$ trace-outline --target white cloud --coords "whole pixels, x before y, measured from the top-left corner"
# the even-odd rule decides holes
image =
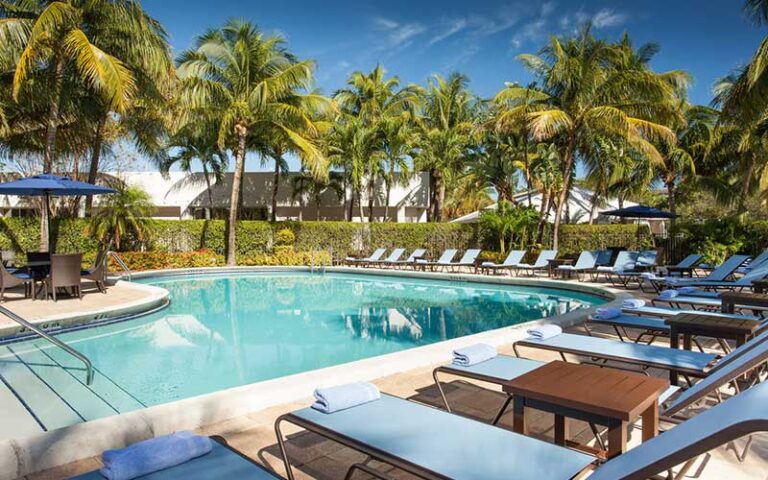
[[[407,23],[403,24],[397,21],[387,18],[378,16],[373,18],[373,22],[378,30],[386,32],[386,36],[388,47],[399,47],[408,43],[413,38],[427,31],[425,26],[417,22]]]
[[[622,13],[618,13],[610,9],[606,8],[599,11],[593,16],[592,21],[593,25],[597,28],[610,27],[618,26],[624,23],[627,18],[627,15]]]
[[[431,38],[428,43],[428,46],[431,46],[444,40],[466,29],[469,23],[466,18],[459,18],[448,23],[445,29],[436,35]]]
[[[546,24],[546,20],[543,17],[522,26],[513,36],[511,40],[511,44],[514,49],[518,49],[524,44],[530,42],[537,42],[545,38],[544,28]]]
[[[386,18],[377,16],[373,18],[373,23],[381,29],[388,30],[394,29],[398,27],[399,23],[393,20]]]

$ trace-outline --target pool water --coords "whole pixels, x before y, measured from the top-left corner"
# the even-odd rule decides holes
[[[138,281],[170,290],[171,303],[168,308],[140,318],[62,334],[61,338],[88,356],[98,370],[100,382],[132,400],[133,408],[158,404],[238,386],[362,359],[564,313],[605,302],[602,297],[565,290],[418,279],[414,278],[330,273],[261,272],[212,275],[157,277]],[[46,346],[44,351],[53,360],[72,365],[71,360]],[[16,354],[33,344],[40,350],[40,340],[11,345]]]

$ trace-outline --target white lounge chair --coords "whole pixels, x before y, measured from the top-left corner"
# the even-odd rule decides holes
[[[533,264],[529,264],[521,263],[517,265],[516,270],[518,272],[523,271],[529,273],[532,277],[538,271],[547,269],[549,266],[549,261],[554,260],[557,256],[557,250],[545,250],[540,252],[536,260]]]

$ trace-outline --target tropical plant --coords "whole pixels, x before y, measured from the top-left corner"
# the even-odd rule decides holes
[[[682,73],[673,72],[661,75],[649,71],[644,66],[631,65],[621,53],[621,47],[594,38],[588,24],[576,37],[560,39],[553,36],[538,55],[525,54],[518,57],[523,63],[541,82],[541,88],[536,92],[547,96],[541,100],[547,106],[527,114],[528,127],[534,140],[556,140],[561,156],[564,185],[556,204],[553,233],[553,247],[557,247],[559,229],[572,182],[577,157],[588,152],[596,134],[625,141],[629,146],[656,162],[661,158],[652,141],[674,142],[674,133],[664,125],[680,117],[672,106],[678,92],[674,84],[681,82]]]
[[[301,90],[309,88],[312,80],[314,63],[308,60],[300,61],[285,49],[285,40],[279,36],[266,36],[252,23],[232,19],[219,29],[210,30],[196,38],[194,49],[182,53],[177,60],[178,73],[182,80],[181,102],[193,111],[206,110],[218,120],[218,145],[223,148],[230,144],[234,145],[235,163],[231,194],[227,240],[227,265],[236,264],[235,245],[236,226],[248,140],[256,144],[265,144],[264,138],[274,138],[277,131],[295,149],[308,169],[318,177],[327,174],[327,162],[315,142],[318,133],[309,113],[297,104],[311,100],[299,100]],[[318,103],[325,101],[320,96],[312,96],[311,101]],[[254,142],[253,137],[263,139]]]
[[[499,201],[495,209],[484,210],[480,216],[480,225],[498,239],[501,254],[506,254],[508,245],[511,249],[515,244],[522,249],[530,239],[529,235],[532,233],[539,220],[539,213],[532,207],[515,205],[507,201]]]
[[[310,197],[314,203],[316,210],[315,220],[319,220],[323,196],[332,193],[340,201],[344,195],[344,191],[340,175],[336,172],[330,172],[327,177],[319,179],[305,172],[303,172],[291,178],[292,188],[292,199],[299,199],[301,203],[306,195]]]
[[[444,202],[446,194],[446,176],[454,172],[463,172],[472,142],[472,133],[478,110],[478,101],[467,88],[468,78],[460,74],[454,73],[447,78],[436,75],[430,80],[423,101],[423,116],[419,119],[420,129],[419,147],[415,157],[416,166],[429,172],[431,197],[428,218],[433,221],[442,221]]]
[[[85,233],[94,237],[108,249],[114,245],[115,249],[120,251],[123,245],[123,237],[129,236],[140,242],[147,242],[151,224],[151,218],[154,208],[148,193],[137,187],[121,185],[114,194],[107,196],[107,200],[101,203],[91,218],[90,223],[86,226]]]

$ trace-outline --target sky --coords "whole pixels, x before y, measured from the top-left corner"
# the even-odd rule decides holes
[[[357,70],[369,71],[379,63],[392,75],[398,76],[402,83],[423,83],[436,72],[444,76],[456,70],[469,76],[472,91],[483,97],[491,97],[508,81],[527,83],[533,79],[515,57],[520,54],[536,52],[550,36],[573,33],[584,21],[592,21],[596,36],[617,40],[626,30],[637,46],[647,42],[659,43],[661,50],[650,65],[657,71],[683,69],[695,78],[689,94],[693,103],[707,104],[711,99],[711,89],[715,80],[747,62],[766,33],[765,27],[754,26],[741,13],[742,0],[653,0],[631,1],[581,0],[554,0],[543,2],[532,0],[440,0],[390,0],[386,2],[340,0],[275,2],[236,0],[143,0],[144,8],[167,28],[175,54],[191,46],[196,35],[236,17],[250,20],[267,32],[280,34],[286,38],[289,49],[301,58],[311,58],[317,61],[316,86],[328,95],[343,86],[350,73]],[[258,168],[258,161],[250,159],[248,169]]]

